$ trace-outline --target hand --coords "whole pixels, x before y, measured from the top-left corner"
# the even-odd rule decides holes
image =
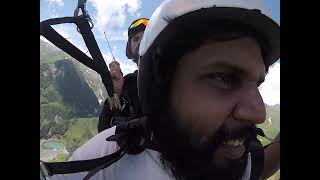
[[[115,93],[116,93],[119,98],[122,93],[124,82],[123,74],[121,70],[120,65],[117,61],[112,61],[109,65],[110,73],[112,80],[114,88]]]

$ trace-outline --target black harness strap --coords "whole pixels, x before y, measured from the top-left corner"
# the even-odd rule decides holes
[[[97,67],[97,71],[101,76],[102,80],[106,87],[113,87],[106,90],[108,91],[108,92],[112,97],[114,93],[113,85],[111,80],[111,76],[108,70],[108,68],[99,49],[98,45],[91,30],[90,26],[88,22],[89,21],[78,21],[77,24],[80,30],[80,32],[90,53],[92,56],[92,58],[95,63]]]
[[[101,165],[90,171],[83,179],[83,180],[87,180],[93,176],[95,174],[101,170],[109,166],[120,159],[125,153],[121,153],[121,154],[113,159],[111,159],[108,161],[107,161]]]
[[[121,149],[114,153],[100,158],[87,160],[82,160],[74,161],[62,162],[50,163],[41,161],[46,168],[48,172],[48,175],[51,176],[55,174],[68,174],[82,172],[89,171],[107,163],[110,162],[109,166],[111,164],[122,157],[123,153],[122,149]]]
[[[77,60],[98,73],[101,77],[103,83],[109,95],[113,97],[114,91],[111,76],[108,69],[106,64],[100,51],[91,29],[89,22],[88,17],[83,15],[76,17],[69,17],[57,18],[46,20],[40,23],[40,34],[50,41],[52,43],[64,51]],[[51,25],[60,24],[63,23],[75,23],[78,27],[89,51],[92,56],[92,59],[85,54],[81,51],[52,28]]]
[[[262,146],[261,142],[257,139],[254,143],[253,141],[250,147],[251,151],[251,171],[250,180],[260,180],[264,167],[264,149]]]
[[[42,28],[47,26],[60,24],[69,23],[76,23],[78,17],[62,17],[60,18],[54,18],[45,20],[41,22],[40,23],[41,27],[40,28],[40,34],[42,35],[44,34],[41,29]]]
[[[91,69],[96,70],[97,68],[92,59],[85,54],[71,43],[58,33],[49,25],[45,21],[41,23],[40,22],[41,30],[41,35],[43,36],[52,43],[56,46],[61,49],[74,58]],[[52,19],[54,23],[56,19]]]

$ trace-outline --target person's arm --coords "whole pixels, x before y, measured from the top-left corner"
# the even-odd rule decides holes
[[[117,95],[121,100],[122,93],[123,95],[124,78],[121,70],[120,65],[117,61],[112,61],[109,65],[110,70],[110,74],[112,79],[114,90]],[[107,100],[106,102],[105,100],[103,108],[99,117],[98,126],[98,131],[99,133],[104,130],[111,127],[110,122],[112,118],[114,115],[113,111],[110,110],[110,107]]]
[[[117,61],[112,61],[109,65],[110,73],[112,80],[115,93],[120,97],[121,96],[123,92],[124,80],[123,74],[121,70],[120,65]]]
[[[276,173],[280,168],[280,131],[273,141],[269,146],[265,148],[264,152],[265,156],[264,166],[263,175],[262,174],[263,179],[266,179],[270,177]]]

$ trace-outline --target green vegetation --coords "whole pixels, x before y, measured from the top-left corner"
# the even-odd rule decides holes
[[[46,64],[49,63],[53,63],[59,60],[66,59],[71,57],[66,53],[56,47],[55,46],[41,40],[40,41],[40,63]]]
[[[64,137],[66,148],[73,148],[78,147],[85,143],[86,142],[98,133],[97,130],[97,128],[98,118],[79,118],[81,119],[74,120],[70,122],[70,127],[66,132],[64,135]]]
[[[88,78],[90,83],[99,82],[99,77],[92,77],[90,73],[86,73],[86,67],[82,67],[68,55],[56,47],[40,40],[40,139],[45,140],[51,140],[47,143],[42,143],[40,148],[44,150],[43,155],[50,158],[56,153],[58,153],[55,157],[52,161],[65,161],[69,158],[69,153],[59,153],[61,150],[55,151],[51,149],[60,149],[59,144],[53,143],[56,141],[60,142],[65,148],[71,152],[97,134],[97,126],[100,107],[98,100],[93,91],[88,84]]]
[[[63,144],[64,147],[70,150],[74,150],[82,145],[98,133],[97,128],[98,119],[99,118],[96,117],[92,118],[84,118],[74,119],[68,120],[69,124],[68,125],[69,129],[67,129],[63,135],[55,134],[51,136],[48,140],[55,142],[56,141],[59,143]],[[63,153],[63,152],[58,154],[55,158],[50,160],[49,162],[62,162],[67,161],[69,157],[69,153]],[[46,143],[42,143],[41,149],[45,150],[52,149],[51,145],[48,147]]]
[[[82,118],[69,120],[68,128],[63,135],[60,135],[56,134],[50,137],[50,140],[55,140],[64,144],[64,145],[67,149],[71,149],[76,148],[80,146],[86,142],[98,133],[97,128],[98,118],[96,117],[92,118]],[[42,146],[43,149],[47,149],[46,147]]]
[[[70,58],[70,56],[65,54],[56,54],[56,55],[42,59],[41,58],[41,63],[46,64],[53,63],[60,60]]]
[[[278,170],[273,177],[275,177],[276,180],[280,180],[280,170]]]
[[[65,153],[59,153],[54,159],[49,161],[50,162],[64,162],[68,160],[69,156],[69,154]]]
[[[60,102],[49,102],[51,103],[44,104],[41,106],[40,117],[43,119],[48,119],[55,120],[53,119],[57,116],[59,116],[63,119],[67,119],[71,118],[72,115],[71,108],[66,105],[65,105]]]
[[[68,127],[68,119],[71,118],[72,114],[71,109],[67,106],[63,104],[60,102],[51,102],[46,104],[42,104],[40,110],[40,138],[44,138],[46,139],[50,137],[51,135],[58,134],[63,135],[67,129]]]
[[[40,40],[40,115],[40,139],[48,139],[55,135],[64,135],[69,127],[69,123],[72,119],[94,117],[98,115],[100,108],[97,98],[93,91],[87,83],[84,77],[71,60],[66,60],[66,54],[57,48],[45,42]]]
[[[56,90],[56,89],[52,83],[51,85],[49,85],[45,88],[40,89],[41,96],[42,96],[47,99],[48,102],[61,101],[62,101],[62,95],[57,91]]]

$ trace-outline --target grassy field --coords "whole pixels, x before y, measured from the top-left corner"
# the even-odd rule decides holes
[[[75,148],[79,147],[90,139],[98,133],[97,130],[97,128],[98,118],[94,117],[96,118],[83,118],[72,120],[69,124],[69,128],[68,129],[62,138],[65,144],[65,146],[67,149],[71,148]]]
[[[46,56],[41,59],[40,58],[40,63],[53,63],[60,60],[67,59],[68,57],[68,59],[72,58],[68,55],[64,53],[58,52],[57,53],[51,56]]]
[[[69,154],[67,153],[59,153],[54,159],[49,161],[50,162],[66,162],[68,160],[69,156]]]
[[[63,144],[65,148],[70,149],[75,149],[79,147],[90,139],[98,133],[97,131],[97,127],[98,119],[97,117],[93,118],[83,118],[75,119],[71,120],[68,126],[68,130],[66,131],[64,135],[56,135],[52,136],[49,140],[54,141],[58,141],[58,142]],[[67,161],[69,157],[70,154],[65,152],[60,152],[53,160],[52,158],[50,162],[60,162]],[[51,149],[42,145],[41,149]]]

